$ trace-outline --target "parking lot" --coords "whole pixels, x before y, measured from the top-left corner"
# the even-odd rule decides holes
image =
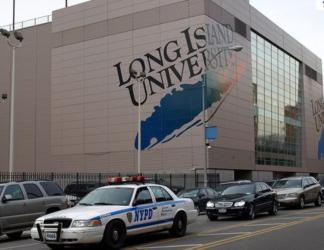
[[[324,231],[324,207],[315,208],[311,205],[302,210],[296,209],[281,209],[277,216],[260,215],[254,220],[248,220],[232,218],[222,218],[218,221],[212,222],[204,215],[200,215],[195,223],[189,226],[186,236],[181,238],[172,238],[165,232],[139,236],[128,239],[124,249],[131,250],[159,249],[192,250],[215,249],[244,249],[248,250],[255,249],[271,250],[276,249],[292,249],[296,250],[301,249],[324,249],[324,243],[323,239]],[[5,237],[1,237],[0,242],[0,250],[6,250],[14,249],[37,250],[48,249],[47,246],[36,242],[30,239],[27,232],[22,239],[13,241],[9,240]],[[85,247],[81,249],[93,249],[93,247]]]

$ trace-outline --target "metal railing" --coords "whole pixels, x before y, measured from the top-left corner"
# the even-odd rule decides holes
[[[133,176],[138,175],[133,173],[60,173],[52,172],[48,173],[38,172],[16,172],[12,174],[12,181],[49,180],[57,182],[63,189],[69,184],[74,183],[80,183],[89,182],[101,184],[106,184],[108,177],[121,176]],[[203,186],[203,173],[193,172],[195,173],[171,174],[145,174],[145,178],[150,182],[156,183],[164,185],[171,187],[177,187],[181,189],[186,188],[191,188]],[[219,182],[219,173],[208,173],[208,183],[210,187],[215,187]],[[10,176],[9,172],[0,172],[0,183],[9,182]]]
[[[52,15],[47,15],[45,16],[39,17],[15,23],[15,29],[21,29],[38,25],[51,22],[52,20]],[[12,29],[12,24],[8,24],[10,25],[0,26],[0,28],[1,28],[5,29],[9,31],[13,30]]]

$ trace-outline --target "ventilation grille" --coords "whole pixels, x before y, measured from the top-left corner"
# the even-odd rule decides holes
[[[236,32],[244,37],[247,37],[247,25],[243,22],[237,18],[235,18],[235,32]]]
[[[313,69],[307,65],[305,65],[305,72],[308,77],[316,81],[317,81],[317,72]]]

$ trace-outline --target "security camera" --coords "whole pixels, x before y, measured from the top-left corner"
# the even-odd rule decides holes
[[[133,70],[135,69],[130,69],[130,73],[131,77],[136,78],[137,78],[137,71]]]
[[[19,41],[22,42],[24,38],[22,34],[23,33],[21,33],[17,31],[15,31],[14,34],[15,38]]]
[[[1,98],[2,100],[6,100],[7,99],[7,95],[8,94],[5,93],[1,94]]]
[[[10,36],[10,32],[4,29],[0,29],[0,33],[7,38],[11,37]]]

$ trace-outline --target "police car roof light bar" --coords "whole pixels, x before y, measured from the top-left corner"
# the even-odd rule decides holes
[[[117,177],[108,177],[107,182],[111,185],[115,184],[134,183],[134,184],[145,183],[145,177],[141,175],[137,176]]]

